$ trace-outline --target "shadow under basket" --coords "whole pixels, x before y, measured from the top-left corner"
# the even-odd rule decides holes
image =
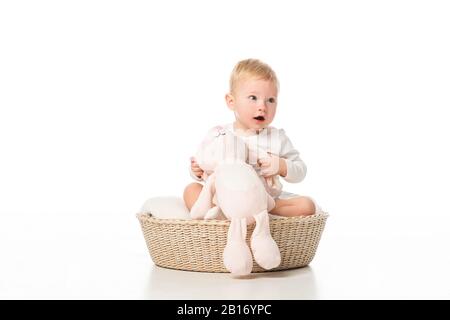
[[[203,272],[228,272],[223,265],[223,253],[226,243],[228,230],[230,222],[226,220],[194,220],[160,219],[149,214],[137,213],[151,258],[157,266],[174,269]],[[303,267],[308,265],[314,257],[328,216],[328,213],[318,213],[310,216],[300,217],[278,217],[270,220],[271,233],[280,250],[281,256],[281,264],[276,268],[266,271],[254,262],[252,272],[261,272],[283,270]],[[247,243],[250,247],[250,237],[255,227],[254,223],[248,226],[247,237]]]

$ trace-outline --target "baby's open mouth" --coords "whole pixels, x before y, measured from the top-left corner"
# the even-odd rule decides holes
[[[256,120],[263,121],[266,119],[262,116],[258,116],[253,118]]]

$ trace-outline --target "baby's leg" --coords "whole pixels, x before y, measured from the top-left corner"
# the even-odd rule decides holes
[[[189,211],[195,203],[198,198],[200,193],[201,193],[203,186],[202,184],[198,183],[192,183],[185,187],[183,196],[186,207],[187,207]]]
[[[314,214],[316,209],[314,202],[310,198],[302,196],[289,199],[275,199],[275,206],[270,212],[271,214],[283,216],[305,216]]]

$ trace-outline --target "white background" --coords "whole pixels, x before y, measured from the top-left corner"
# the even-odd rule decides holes
[[[229,75],[236,61],[251,57],[266,61],[277,72],[281,85],[278,110],[273,126],[284,128],[309,168],[306,179],[298,185],[285,184],[286,190],[312,196],[331,214],[316,257],[309,268],[275,277],[266,275],[251,282],[237,282],[226,275],[215,275],[218,284],[228,289],[215,291],[218,298],[316,299],[331,298],[450,298],[450,260],[447,249],[450,207],[448,201],[449,168],[450,46],[450,5],[445,1],[228,1],[193,1],[3,1],[0,7],[0,299],[32,298],[108,298],[119,299],[214,298],[206,281],[201,291],[191,289],[212,276],[172,271],[152,267],[135,215],[146,198],[163,195],[181,196],[184,186],[189,183],[188,162],[207,129],[217,124],[234,121],[224,101]],[[271,290],[260,290],[270,281]]]

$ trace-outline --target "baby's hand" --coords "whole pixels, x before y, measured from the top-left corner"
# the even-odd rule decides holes
[[[196,177],[201,178],[204,172],[200,167],[196,161],[194,157],[191,157],[191,169],[195,176],[198,176]]]
[[[268,177],[276,175],[280,175],[285,176],[286,174],[286,165],[284,159],[280,158],[274,154],[268,153],[268,157],[264,158],[258,160],[258,164],[260,165],[261,170],[260,172],[263,177]]]

